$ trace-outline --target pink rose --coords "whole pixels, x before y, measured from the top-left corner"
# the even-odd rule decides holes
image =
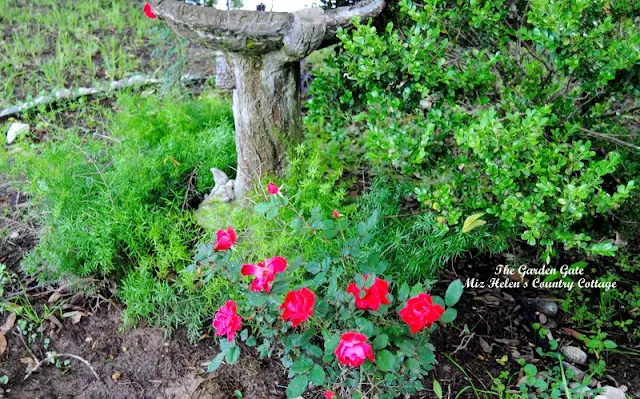
[[[267,190],[270,195],[274,195],[279,193],[279,187],[275,184],[271,182],[267,184]]]
[[[216,236],[217,241],[213,251],[221,251],[230,249],[236,241],[236,233],[234,229],[229,226],[226,231],[221,229],[217,231]]]
[[[226,335],[229,342],[233,341],[234,338],[237,331],[241,329],[242,318],[236,314],[236,305],[234,301],[228,300],[215,314],[212,324],[216,332],[216,336],[221,336]]]
[[[373,363],[375,360],[371,346],[366,341],[367,339],[365,335],[355,332],[348,332],[341,335],[339,343],[335,351],[337,358],[340,363],[354,367],[362,365],[367,358]]]
[[[263,262],[259,262],[257,265],[249,264],[242,265],[241,274],[246,276],[255,275],[255,277],[250,286],[250,291],[259,292],[263,290],[269,293],[271,289],[271,284],[274,280],[277,273],[280,273],[285,271],[287,264],[287,260],[279,256],[277,256]]]
[[[335,394],[331,391],[328,391],[324,392],[324,398],[327,399],[333,399],[335,398]]]
[[[280,308],[283,310],[282,319],[291,321],[294,328],[304,321],[306,321],[313,313],[313,308],[316,297],[314,293],[307,288],[304,287],[297,291],[292,291],[288,292]]]
[[[334,209],[332,213],[333,217],[336,219],[340,218],[342,215],[337,211],[339,210]]]
[[[144,12],[147,17],[151,19],[156,19],[157,17],[157,16],[153,11],[150,4],[149,3],[145,3],[143,9]]]

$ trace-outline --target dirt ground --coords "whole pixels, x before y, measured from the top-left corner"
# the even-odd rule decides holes
[[[100,312],[69,328],[65,327],[60,335],[51,337],[56,353],[68,353],[81,356],[93,366],[101,380],[96,380],[89,368],[79,361],[73,360],[70,370],[60,370],[50,364],[23,381],[25,366],[19,360],[30,355],[25,346],[15,334],[8,337],[9,352],[4,367],[9,371],[11,382],[5,392],[5,398],[213,398],[220,399],[232,397],[235,391],[243,392],[245,398],[258,398],[281,397],[283,376],[279,367],[254,357],[244,356],[236,367],[224,366],[214,375],[206,375],[206,364],[217,352],[210,338],[196,345],[190,345],[181,331],[170,339],[166,339],[162,331],[144,326],[121,332],[120,310],[115,306],[110,309]],[[35,355],[41,360],[43,356],[35,345],[31,345]]]

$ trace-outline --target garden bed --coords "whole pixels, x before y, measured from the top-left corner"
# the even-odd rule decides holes
[[[122,329],[122,306],[109,294],[114,282],[107,282],[99,293],[76,296],[55,286],[40,286],[19,272],[18,266],[22,256],[36,244],[32,225],[22,225],[25,197],[4,183],[0,203],[6,216],[0,223],[0,230],[7,228],[20,234],[20,238],[2,241],[0,261],[8,265],[22,280],[11,285],[13,289],[29,291],[23,296],[41,315],[44,307],[52,305],[50,299],[54,292],[60,292],[63,306],[73,303],[73,308],[85,315],[75,324],[71,318],[55,322],[43,320],[41,334],[27,345],[28,336],[20,338],[18,333],[7,333],[8,346],[0,370],[9,377],[9,384],[4,387],[4,398],[45,397],[75,397],[98,398],[130,397],[197,398],[228,398],[241,393],[243,398],[283,398],[287,383],[286,374],[279,362],[259,358],[254,351],[245,347],[238,363],[232,366],[224,365],[212,375],[206,372],[208,362],[219,352],[216,341],[205,334],[197,344],[189,343],[185,331],[181,328],[168,337],[163,330],[147,326],[143,322],[136,328]],[[459,313],[457,327],[440,328],[431,338],[437,349],[435,369],[425,379],[424,385],[430,387],[433,379],[439,380],[446,398],[467,390],[459,398],[500,397],[495,388],[501,372],[507,372],[510,377],[502,381],[513,390],[520,367],[514,359],[516,353],[535,362],[532,348],[541,345],[531,327],[531,319],[536,317],[536,309],[523,303],[522,298],[548,296],[549,292],[531,289],[525,291],[513,289],[468,289],[457,306]],[[495,266],[505,260],[497,258],[478,258],[458,261],[433,289],[434,294],[443,294],[448,282],[456,278],[487,280]],[[607,357],[608,368],[604,384],[625,385],[635,391],[628,392],[634,397],[640,397],[640,375],[635,372],[636,362],[618,353]],[[34,355],[43,360],[46,350],[81,356],[94,368],[101,381],[96,380],[87,366],[73,359],[69,365],[46,364],[25,380],[27,364],[24,360]],[[557,328],[550,330],[555,337],[571,342],[572,338],[562,332],[562,328],[572,328],[570,318],[560,312],[557,318]],[[435,398],[432,389],[414,396],[420,398]],[[618,341],[619,345],[632,347],[635,343]],[[474,393],[471,384],[479,391],[496,393]],[[44,349],[45,336],[51,341]]]
[[[574,383],[572,367],[593,375],[586,385],[623,387],[630,398],[640,398],[640,373],[638,261],[640,252],[633,185],[622,187],[639,173],[634,154],[639,117],[630,91],[620,90],[614,77],[603,74],[597,84],[621,95],[617,101],[591,97],[545,59],[555,53],[526,47],[529,39],[518,39],[518,55],[500,60],[508,67],[500,71],[484,52],[457,56],[439,35],[430,51],[450,60],[440,68],[419,61],[400,78],[393,73],[374,76],[380,69],[397,70],[386,54],[391,50],[399,52],[392,58],[430,57],[425,49],[406,50],[407,46],[422,46],[424,36],[445,34],[447,29],[378,34],[363,26],[341,37],[351,50],[335,47],[306,59],[305,72],[314,71],[320,85],[311,85],[309,96],[320,101],[306,103],[306,143],[291,151],[289,170],[278,181],[284,197],[256,194],[250,201],[268,200],[249,212],[224,205],[199,215],[193,213],[213,184],[208,168],[219,167],[232,175],[234,151],[228,94],[214,91],[206,81],[187,88],[173,83],[185,72],[211,76],[215,67],[209,51],[188,46],[160,24],[144,18],[141,5],[121,0],[76,2],[42,0],[8,5],[5,29],[0,35],[0,108],[64,87],[77,87],[141,74],[158,78],[161,84],[50,104],[15,116],[31,125],[31,131],[3,149],[3,158],[13,161],[0,177],[0,252],[2,301],[0,351],[0,397],[171,398],[284,398],[293,374],[276,358],[261,358],[254,345],[247,346],[247,334],[260,334],[252,302],[242,310],[244,338],[236,339],[242,352],[237,362],[208,373],[209,364],[222,350],[210,323],[221,304],[232,296],[242,307],[244,279],[200,275],[198,242],[209,243],[216,230],[232,225],[239,230],[234,262],[252,262],[276,255],[303,256],[302,270],[275,283],[312,283],[320,268],[307,263],[329,258],[354,263],[341,269],[340,285],[363,278],[360,267],[371,267],[370,256],[381,252],[391,265],[378,275],[389,280],[395,308],[387,310],[395,324],[401,284],[425,283],[428,294],[445,298],[448,285],[459,279],[465,286],[454,322],[439,322],[427,341],[435,346],[433,369],[419,377],[423,388],[411,398],[514,398],[523,384],[533,398],[547,398],[552,388]],[[521,200],[499,203],[512,189],[499,192],[492,182],[481,166],[516,148],[507,161],[539,165],[540,181],[564,175],[548,198],[536,198],[531,176],[510,179],[558,221],[551,230],[565,241],[543,248],[526,245],[521,229],[530,209]],[[521,275],[506,273],[503,288],[473,286],[472,281],[488,283],[501,264],[542,266],[541,253],[556,250],[549,266],[579,265],[589,279],[618,283],[615,291],[517,288]],[[561,189],[571,188],[574,176],[603,188],[586,212],[593,217],[571,219],[573,213],[558,209]],[[581,147],[586,136],[555,143],[549,132],[564,128],[557,115],[588,127],[594,147]],[[583,159],[572,173],[547,173],[550,143],[559,147],[552,157],[576,147],[581,153],[567,152],[566,159]],[[557,103],[556,114],[518,126],[538,111],[493,115],[530,102]],[[481,116],[513,137],[474,156],[478,131],[490,145],[495,132],[476,120]],[[555,345],[578,347],[588,358],[587,364],[558,362]],[[343,256],[336,230],[363,242],[361,255]],[[476,207],[497,209],[509,205],[523,214],[510,220],[478,213]],[[318,314],[295,331],[276,317],[273,325],[292,333],[317,329],[322,321]],[[403,357],[392,374],[409,373],[402,348],[393,341],[380,347]],[[326,386],[308,386],[304,398],[322,398],[326,388],[343,388],[328,378]],[[288,222],[299,217],[319,223],[311,235],[294,236],[303,224]],[[399,90],[414,84],[432,90],[425,99],[416,91],[399,102]],[[499,37],[506,26],[496,24],[470,33]],[[342,365],[300,352],[328,370]],[[500,95],[511,102],[523,89],[528,95],[500,110]],[[519,149],[512,143],[530,140],[529,129],[538,131],[537,139]],[[381,96],[368,98],[369,84],[380,84]],[[540,311],[540,303],[561,308],[552,316]],[[551,231],[542,217],[533,227],[549,235]],[[321,301],[326,290],[327,280],[313,287]],[[468,23],[429,17],[429,24]],[[624,154],[609,165],[603,160],[616,150]],[[456,15],[454,2],[442,2],[448,14]],[[345,230],[327,226],[342,220],[351,224]],[[610,14],[605,4],[593,14],[605,18]],[[635,77],[622,67],[618,73],[632,83]],[[377,315],[364,309],[357,317],[374,319]],[[320,347],[327,344],[318,333],[311,340]],[[364,372],[382,373],[366,361]],[[326,328],[336,335],[347,323]],[[475,39],[461,34],[461,48]],[[567,225],[582,235],[563,235]],[[398,337],[412,337],[404,324]],[[14,121],[0,118],[3,130]],[[594,175],[580,169],[590,162]],[[365,219],[381,212],[376,224]],[[621,197],[605,205],[608,194]],[[492,81],[498,72],[509,79]],[[564,157],[552,159],[564,168]],[[272,295],[279,304],[284,293]]]

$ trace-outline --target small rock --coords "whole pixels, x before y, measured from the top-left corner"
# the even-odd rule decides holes
[[[621,389],[610,386],[604,386],[602,391],[599,396],[603,396],[608,399],[625,399],[625,394]]]
[[[8,130],[6,134],[6,139],[8,145],[12,144],[21,133],[24,133],[29,131],[29,126],[30,125],[19,122],[16,122],[12,123]]]
[[[542,312],[539,316],[540,323],[544,325],[546,325],[548,321],[548,320],[547,316],[543,313]]]
[[[89,336],[88,335],[85,339],[85,342],[88,343],[92,342],[93,340],[93,338]]]
[[[553,320],[548,320],[548,321],[545,326],[548,329],[556,329],[557,327],[557,323]]]
[[[419,103],[419,104],[421,108],[426,110],[431,109],[433,104],[432,103],[429,99],[421,99]]]
[[[118,381],[121,377],[121,372],[117,371],[113,373],[111,377],[113,379],[111,380]]]
[[[560,348],[560,353],[565,356],[566,359],[571,363],[578,364],[582,364],[586,363],[587,359],[587,354],[581,349],[577,347],[573,346],[564,346]]]
[[[538,299],[537,297],[532,299],[525,299],[525,303],[535,306],[537,309],[539,311],[547,316],[554,317],[558,311],[558,307],[556,303],[548,300]]]
[[[538,310],[547,316],[551,316],[552,317],[556,315],[558,311],[558,307],[556,303],[554,302],[543,300],[538,300],[536,304]]]
[[[10,239],[14,240],[18,238],[19,237],[19,233],[17,232],[12,232],[9,237]]]

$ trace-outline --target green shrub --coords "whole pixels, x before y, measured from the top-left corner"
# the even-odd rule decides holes
[[[20,150],[4,154],[11,174],[26,174],[26,184],[19,188],[31,196],[40,227],[39,244],[23,261],[29,273],[37,272],[42,280],[68,275],[122,278],[130,275],[122,295],[133,314],[148,315],[155,302],[148,297],[170,290],[164,281],[190,261],[192,248],[201,231],[189,209],[189,200],[212,186],[211,166],[230,172],[236,160],[230,105],[215,96],[198,100],[169,95],[165,97],[144,97],[137,95],[123,95],[117,102],[121,109],[108,124],[111,135],[107,137],[80,135],[76,129],[52,133],[43,143],[20,142]],[[138,295],[131,295],[130,284],[139,285]],[[150,282],[156,276],[162,283]]]
[[[403,0],[394,7],[395,14],[383,33],[369,24],[356,23],[354,31],[339,31],[342,51],[320,70],[311,88],[308,123],[323,123],[338,142],[352,141],[354,126],[365,133],[356,136],[368,160],[379,169],[390,168],[415,180],[417,198],[432,210],[438,231],[459,233],[465,219],[482,212],[488,224],[482,229],[512,240],[520,239],[540,249],[541,255],[547,262],[559,247],[579,249],[590,255],[612,255],[617,248],[613,245],[613,223],[602,223],[632,195],[638,168],[627,150],[638,148],[633,142],[633,113],[639,100],[640,33],[634,21],[638,11],[628,1],[551,1],[511,2],[504,0],[465,2],[427,0],[418,4]],[[621,157],[635,164],[625,167],[636,175],[619,169]]]

